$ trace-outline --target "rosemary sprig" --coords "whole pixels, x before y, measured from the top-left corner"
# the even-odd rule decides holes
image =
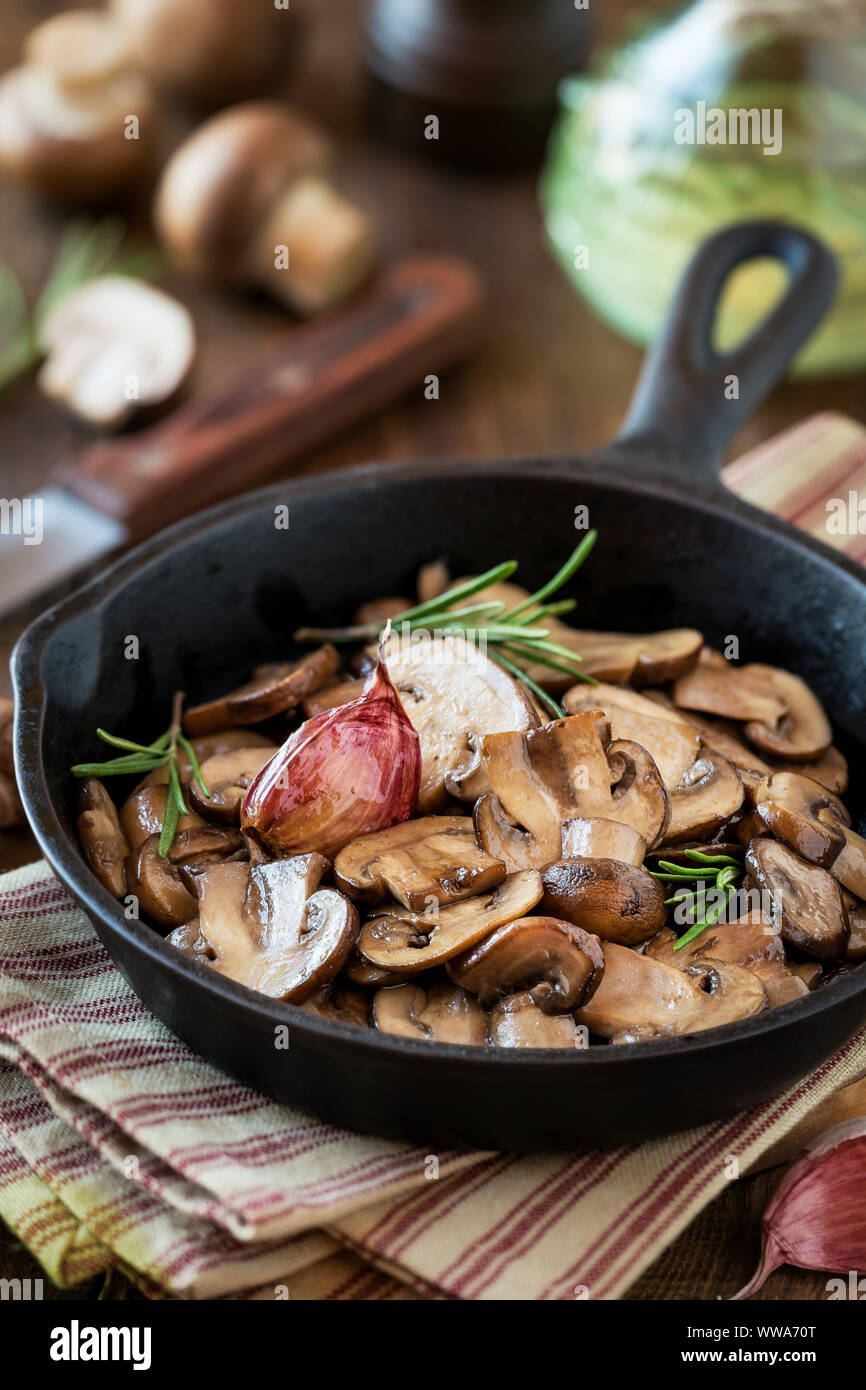
[[[75,776],[100,778],[118,775],[142,775],[167,765],[168,777],[166,807],[159,840],[159,856],[165,859],[175,838],[179,817],[189,813],[184,800],[178,763],[182,753],[191,764],[192,774],[207,798],[210,794],[203,779],[199,762],[192,746],[181,731],[181,715],[184,696],[179,690],[173,697],[171,723],[169,729],[150,744],[145,745],[111,734],[100,728],[96,729],[97,736],[109,746],[127,751],[119,756],[103,762],[80,763],[72,766],[71,771]]]
[[[525,673],[520,663],[530,661],[592,685],[598,683],[580,669],[581,657],[551,637],[550,628],[543,626],[545,620],[573,610],[575,599],[545,602],[576,574],[598,540],[596,530],[589,531],[555,575],[547,583],[509,610],[503,601],[467,605],[464,601],[492,586],[509,580],[517,568],[517,561],[506,561],[428,601],[409,608],[390,619],[394,628],[409,631],[429,631],[432,626],[438,631],[461,632],[483,642],[489,656],[523,683],[556,718],[562,716],[562,707]],[[378,639],[381,624],[374,622],[337,628],[300,628],[293,634],[297,642],[363,643]]]
[[[682,904],[688,917],[698,916],[689,928],[675,943],[673,949],[680,950],[698,937],[707,927],[715,924],[726,910],[728,904],[737,891],[737,881],[744,871],[743,862],[726,855],[709,855],[693,849],[683,851],[692,866],[659,859],[657,871],[649,871],[657,881],[683,889],[665,900],[666,905]],[[708,892],[714,890],[723,894],[724,898],[706,911],[705,905]]]

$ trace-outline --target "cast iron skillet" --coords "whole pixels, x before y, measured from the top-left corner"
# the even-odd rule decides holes
[[[601,541],[576,583],[580,625],[639,630],[678,625],[698,626],[714,645],[736,633],[742,658],[782,664],[802,674],[825,701],[854,772],[850,803],[856,817],[864,808],[857,757],[864,735],[866,580],[857,565],[726,494],[716,479],[721,456],[735,431],[777,379],[830,303],[836,276],[829,252],[799,231],[770,223],[730,227],[703,247],[686,276],[659,344],[648,358],[623,432],[612,447],[585,457],[371,467],[271,487],[200,514],[141,547],[31,625],[15,653],[17,771],[27,812],[44,852],[135,989],[161,1019],[205,1057],[275,1097],[352,1128],[430,1142],[522,1151],[635,1142],[755,1105],[823,1062],[866,1021],[866,966],[842,976],[815,994],[756,1018],[695,1036],[578,1052],[485,1050],[404,1040],[319,1018],[255,994],[187,961],[148,926],[130,920],[90,873],[77,848],[70,810],[70,763],[96,754],[95,726],[154,735],[165,725],[171,693],[180,686],[194,702],[239,682],[253,664],[282,655],[297,624],[344,621],[358,602],[383,593],[410,592],[419,563],[444,554],[456,574],[477,571],[511,555],[521,561],[520,580],[535,585],[548,577],[575,544],[574,507],[586,504]],[[735,265],[760,253],[778,257],[790,271],[789,292],[760,331],[724,361],[710,347],[710,328],[721,287]],[[274,507],[290,504],[290,530],[274,529]],[[124,660],[124,637],[140,637],[140,660]],[[289,1025],[289,1050],[275,1048],[275,1027]],[[739,399],[723,388],[730,373],[739,377]]]

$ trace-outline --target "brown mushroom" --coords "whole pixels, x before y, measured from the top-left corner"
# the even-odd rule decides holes
[[[197,780],[193,779],[189,786],[189,802],[205,820],[239,826],[241,809],[246,792],[255,776],[272,756],[271,748],[252,747],[231,750],[214,755],[201,764],[201,775],[209,795],[203,792]]]
[[[366,1027],[369,1021],[369,995],[362,990],[349,985],[333,981],[320,988],[301,1005],[303,1009],[324,1018]]]
[[[776,770],[795,772],[814,780],[836,795],[842,795],[848,787],[849,780],[847,759],[836,747],[832,746],[816,760],[800,763],[776,763]]]
[[[703,658],[691,672],[675,681],[672,692],[675,705],[682,709],[699,711],[739,720],[761,720],[768,724],[777,724],[787,712],[787,703],[773,681],[773,668],[755,665],[736,665]]]
[[[589,1000],[597,987],[604,969],[604,958],[598,938],[572,923],[548,916],[526,916],[504,924],[464,954],[449,961],[448,972],[452,980],[475,994],[485,1006],[505,995],[525,989],[534,1003],[545,1013],[567,1013]]]
[[[416,586],[417,603],[422,604],[427,603],[447,592],[452,583],[448,566],[444,560],[438,559],[421,566],[417,575]]]
[[[467,950],[500,926],[531,911],[541,899],[543,889],[540,876],[536,871],[529,870],[509,875],[495,891],[423,914],[394,908],[363,923],[357,945],[360,956],[371,965],[402,975],[411,975],[443,963]]]
[[[755,792],[762,779],[772,771],[770,765],[745,743],[740,734],[739,726],[731,720],[702,716],[690,711],[687,717],[702,737],[706,747],[726,759],[736,768],[742,780],[748,804],[752,804]]]
[[[843,847],[833,862],[831,868],[832,874],[844,887],[861,899],[866,899],[866,839],[852,830],[846,824],[839,827],[844,839]],[[834,810],[827,809],[819,811],[819,820],[828,824],[832,828],[836,823]]]
[[[338,707],[358,699],[363,693],[367,680],[366,676],[350,680],[336,681],[332,684],[326,684],[319,690],[304,699],[301,706],[304,718],[308,719],[325,710]]]
[[[838,857],[845,843],[843,830],[850,822],[849,815],[841,801],[809,778],[789,772],[774,772],[763,779],[755,793],[755,808],[768,829],[803,859],[828,869]]]
[[[753,718],[745,727],[746,737],[763,752],[773,757],[796,763],[813,761],[822,757],[832,743],[832,729],[823,707],[805,682],[793,673],[769,666],[756,665],[751,668],[769,683],[769,687],[783,702],[786,710],[778,721]]]
[[[647,850],[647,843],[643,836],[631,826],[607,818],[597,817],[582,817],[563,822],[561,842],[562,858],[603,859],[616,860],[624,865],[642,866]]]
[[[317,889],[328,862],[319,854],[309,854],[258,866],[235,862],[211,865],[197,880],[200,932],[215,957],[207,963],[215,970],[270,997],[300,1004],[336,976],[352,949],[359,921],[354,906],[341,894],[332,889]]]
[[[751,1016],[767,1008],[767,997],[762,982],[750,971],[735,965],[708,960],[685,971],[613,942],[603,943],[605,969],[597,989],[587,1004],[575,1012],[575,1021],[586,1026],[591,1033],[620,1043],[700,1031]]]
[[[372,1012],[375,1026],[380,1031],[400,1036],[444,1043],[467,1045],[487,1045],[487,1016],[471,993],[447,980],[439,980],[427,990],[416,984],[403,983],[395,987],[379,989],[373,999]]]
[[[303,117],[280,102],[247,102],[223,111],[199,126],[176,150],[164,168],[156,193],[153,213],[158,235],[177,268],[216,282],[258,286],[298,313],[314,314],[334,306],[361,287],[372,273],[376,258],[375,240],[368,216],[336,190],[323,174],[329,151],[323,136]]]
[[[823,961],[835,961],[844,957],[849,935],[848,919],[839,883],[824,869],[806,862],[785,845],[767,836],[752,841],[746,854],[746,864],[762,890],[770,895],[772,907],[769,914],[774,926],[785,939],[811,957]]]
[[[244,728],[229,728],[219,730],[209,735],[191,740],[191,745],[200,765],[217,754],[240,748],[267,748],[271,757],[279,747],[270,739],[250,729]],[[168,780],[168,767],[163,765],[145,776],[135,787],[136,792],[147,787],[166,784]],[[185,754],[178,757],[178,769],[181,783],[188,784],[192,776],[192,766]]]
[[[338,653],[331,644],[326,644],[295,662],[275,663],[255,668],[249,681],[220,698],[188,709],[183,719],[184,730],[189,737],[206,735],[231,724],[243,726],[258,723],[295,708],[308,696],[322,687],[334,674],[339,663]]]
[[[737,965],[749,970],[762,981],[770,1009],[809,993],[810,981],[788,965],[782,939],[769,919],[758,908],[733,921],[711,925],[682,949],[677,950],[675,933],[665,929],[647,945],[645,953],[683,970],[707,960]]]
[[[598,858],[590,859],[570,858],[546,866],[542,873],[544,895],[540,904],[540,911],[575,924],[601,938],[627,945],[636,945],[659,931],[666,921],[665,894],[659,884],[645,869],[610,859]]]
[[[198,911],[196,899],[182,881],[177,865],[159,855],[159,835],[153,834],[130,853],[125,862],[127,891],[136,897],[143,913],[161,926],[173,927],[188,922]]]
[[[582,1048],[585,1044],[585,1030],[579,1030],[570,1014],[547,1014],[536,1005],[529,992],[521,992],[507,997],[496,1003],[490,1011],[488,1023],[488,1034],[490,1045],[498,1047],[565,1048]]]
[[[657,769],[643,747],[620,739],[604,748],[599,732],[597,711],[585,711],[522,734],[512,732],[485,736],[482,743],[482,762],[492,789],[475,806],[476,834],[486,851],[512,869],[543,866],[563,857],[563,824],[578,819],[599,817],[628,825],[651,844],[663,832],[668,812],[667,796]]]
[[[506,877],[505,865],[489,856],[476,845],[472,818],[437,816],[407,821],[387,829],[359,837],[339,852],[334,867],[336,886],[351,896],[366,902],[379,903],[391,896],[413,912],[422,911],[433,902],[444,905],[493,890]]]
[[[852,894],[846,894],[846,903],[850,933],[845,956],[845,961],[853,963],[859,963],[866,960],[866,904],[858,899]]]
[[[476,647],[459,636],[445,636],[432,640],[404,641],[393,635],[387,644],[387,669],[406,713],[419,735],[423,763],[417,809],[422,815],[441,810],[451,796],[472,800],[486,788],[478,786],[479,746],[482,735],[510,731],[525,731],[539,726],[540,720],[524,689]]]
[[[123,898],[127,891],[126,876],[124,866],[130,848],[115,806],[104,784],[96,778],[88,778],[78,786],[76,796],[76,828],[82,850],[91,869],[106,889],[117,898]]]
[[[682,784],[670,793],[670,819],[664,842],[674,844],[681,841],[702,839],[730,820],[741,807],[744,799],[743,783],[737,770],[726,758],[702,745],[701,755],[687,772]]]
[[[165,818],[168,790],[167,783],[160,783],[138,789],[127,798],[120,810],[120,819],[130,850],[137,850],[149,836],[160,834]],[[202,826],[205,821],[192,809],[188,814],[179,816],[177,826],[179,832]],[[182,784],[182,792],[186,804],[189,805],[189,784]]]
[[[601,709],[609,721],[613,738],[633,741],[645,748],[652,758],[669,790],[678,786],[698,755],[700,735],[678,711],[669,710],[641,694],[613,685],[600,684],[590,689],[585,685],[573,686],[563,698],[563,706],[569,714],[591,709]]]

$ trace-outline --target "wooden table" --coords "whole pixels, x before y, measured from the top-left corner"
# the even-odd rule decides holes
[[[291,12],[307,19],[308,37],[303,69],[291,93],[342,139],[341,181],[375,216],[386,249],[441,249],[464,254],[480,267],[490,288],[487,345],[471,364],[443,380],[439,401],[426,401],[421,393],[318,450],[294,472],[318,472],[374,459],[547,454],[592,448],[610,439],[622,417],[639,367],[640,354],[598,322],[569,288],[544,245],[533,172],[504,177],[468,175],[379,149],[364,136],[362,75],[357,61],[357,0],[294,0]],[[724,1192],[634,1286],[629,1297],[640,1299],[713,1299],[745,1281],[758,1258],[760,1213],[777,1174],[767,1173],[740,1181]],[[32,494],[57,462],[74,454],[87,440],[86,433],[42,398],[29,380],[0,402],[0,496]],[[192,310],[200,330],[197,382],[213,382],[243,356],[267,346],[286,330],[284,314],[259,302],[219,295],[167,279]],[[29,295],[36,293],[56,250],[64,219],[3,185],[0,191],[0,255],[14,265]],[[780,388],[744,431],[733,452],[740,452],[814,410],[837,409],[866,420],[862,379],[840,382],[808,382]],[[0,70],[14,63],[28,28],[59,7],[50,0],[24,0],[5,16],[0,36]],[[826,1277],[784,1269],[769,1278],[761,1298],[822,1298]],[[0,1277],[36,1275],[36,1267],[7,1231],[0,1228]],[[35,844],[27,832],[0,835],[0,870],[35,858]],[[30,613],[0,623],[0,693],[8,693],[7,657]],[[603,39],[614,34],[631,6],[624,0],[608,0],[596,10]],[[137,1297],[122,1276],[113,1275],[108,1297]],[[97,1297],[104,1288],[101,1280],[71,1296]],[[166,137],[176,141],[184,126],[174,119]],[[866,1097],[861,1090],[847,1104],[866,1109]],[[143,220],[140,208],[130,215],[134,225]],[[49,1297],[70,1296],[50,1289]]]

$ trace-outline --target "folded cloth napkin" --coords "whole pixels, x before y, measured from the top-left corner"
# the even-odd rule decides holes
[[[706,1203],[838,1087],[866,1072],[866,1030],[813,1075],[752,1112],[657,1142],[605,1152],[525,1157],[425,1149],[350,1133],[270,1101],[201,1060],[151,1015],[113,966],[87,919],[42,861],[0,877],[0,1214],[58,1284],[74,1285],[116,1264],[152,1293],[187,1298],[233,1297],[364,1300],[413,1297],[518,1300],[618,1297]]]

